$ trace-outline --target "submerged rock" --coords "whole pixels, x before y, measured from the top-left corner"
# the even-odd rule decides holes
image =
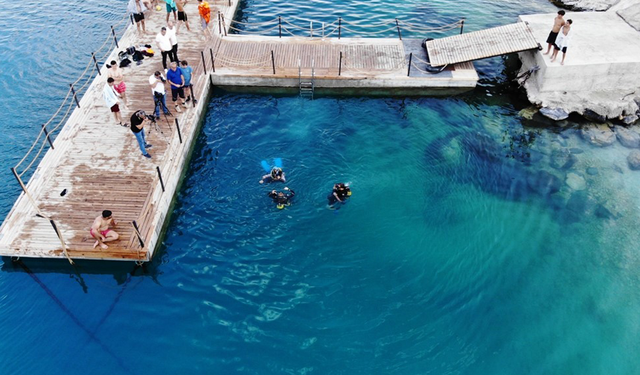
[[[630,169],[635,170],[640,170],[640,151],[638,150],[634,150],[628,155],[627,160]]]
[[[612,145],[616,141],[616,136],[614,132],[606,125],[592,125],[583,127],[580,132],[583,139],[591,144],[599,147],[603,147]]]
[[[576,156],[573,155],[569,150],[565,149],[557,149],[552,152],[551,158],[551,166],[556,169],[563,170],[569,169],[574,165],[577,160]]]
[[[598,169],[594,167],[590,167],[586,169],[586,173],[593,176],[598,175]]]
[[[589,109],[585,109],[582,114],[586,119],[599,123],[605,123],[607,120],[606,116],[601,115],[593,110]]]
[[[619,142],[624,146],[630,148],[640,148],[640,134],[630,129],[617,125],[614,127],[614,131]]]
[[[584,178],[578,174],[576,173],[571,172],[567,174],[567,176],[565,182],[572,190],[577,191],[583,190],[586,189],[586,182]]]
[[[556,121],[567,119],[569,115],[566,111],[561,108],[549,108],[545,107],[540,109],[540,113],[546,117]]]
[[[639,116],[635,114],[631,114],[631,115],[624,116],[622,119],[623,123],[627,125],[631,125],[638,121],[639,117]]]
[[[604,219],[608,219],[615,218],[615,215],[608,209],[603,205],[602,204],[598,204],[595,209],[594,213],[596,217]]]
[[[535,192],[543,196],[553,194],[559,191],[562,185],[560,178],[546,171],[541,170],[531,173],[527,178],[527,183],[530,189]]]
[[[521,110],[518,114],[522,117],[529,120],[532,120],[536,112],[537,113],[538,112],[538,108],[534,106],[531,106]]]
[[[603,11],[607,10],[612,6],[618,3],[620,0],[551,0],[551,2],[558,6],[573,10]]]

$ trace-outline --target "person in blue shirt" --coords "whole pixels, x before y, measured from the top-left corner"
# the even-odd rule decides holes
[[[184,90],[186,95],[186,102],[189,102],[193,97],[194,105],[197,101],[194,96],[191,89],[191,80],[193,69],[189,66],[187,60],[182,60],[180,70],[181,68],[183,76],[185,80]]]
[[[182,70],[178,68],[176,62],[171,62],[170,68],[167,72],[167,81],[171,84],[172,100],[174,102],[176,111],[180,114],[181,110],[179,106],[176,102],[179,96],[181,99],[182,104],[186,109],[185,95],[184,93],[185,79],[182,73]]]

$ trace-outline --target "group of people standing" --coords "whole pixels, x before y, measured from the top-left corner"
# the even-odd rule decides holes
[[[188,16],[184,8],[188,0],[129,0],[127,9],[135,21],[139,35],[146,33],[145,14],[148,10],[155,9],[161,12],[162,6],[158,4],[161,2],[165,3],[166,15],[166,22],[169,23],[170,14],[173,14],[174,22],[178,22],[177,26],[178,30],[182,22],[185,26],[190,32],[190,26],[188,20]],[[208,27],[210,20],[210,7],[208,2],[203,0],[198,0],[198,10],[202,29],[205,35],[210,34]]]
[[[548,48],[544,55],[548,55],[553,47],[550,61],[555,62],[559,51],[562,51],[561,65],[564,65],[567,50],[570,44],[571,36],[571,28],[573,21],[570,19],[564,20],[565,10],[559,10],[554,20],[554,24],[550,33],[546,41],[548,45]]]

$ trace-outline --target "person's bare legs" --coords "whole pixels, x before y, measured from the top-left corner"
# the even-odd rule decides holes
[[[187,21],[183,21],[188,31],[191,31],[190,28],[188,21],[187,19]]]
[[[125,106],[128,106],[128,102],[126,94],[127,93],[123,91],[123,92],[120,93],[120,95],[123,100]]]
[[[146,34],[145,22],[144,19],[140,21],[140,22],[142,26],[143,34]]]
[[[548,48],[546,52],[545,51],[544,55],[548,55],[549,54],[552,47],[552,44],[548,43]]]
[[[566,54],[567,53],[563,52],[561,63],[561,65],[564,65],[564,62]]]
[[[99,244],[102,249],[106,249],[109,247],[104,243],[107,242],[114,241],[118,239],[120,235],[116,232],[112,230],[110,230],[107,234],[103,240],[100,235],[96,236],[96,235],[92,233],[92,237],[96,238],[96,242],[94,243],[93,248],[96,248]]]
[[[552,55],[551,56],[550,62],[555,62],[558,52],[558,50],[554,49],[554,51]]]

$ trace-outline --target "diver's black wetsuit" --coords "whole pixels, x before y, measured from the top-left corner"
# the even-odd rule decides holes
[[[284,193],[282,192],[277,192],[274,190],[268,193],[268,196],[279,206],[285,206],[290,205],[290,203],[291,199],[295,196],[295,192],[291,189],[288,189],[288,191]]]
[[[349,196],[350,188],[344,184],[336,184],[333,189],[331,193],[327,197],[329,206],[331,206],[340,201],[344,203]],[[337,194],[338,198],[335,198]]]

